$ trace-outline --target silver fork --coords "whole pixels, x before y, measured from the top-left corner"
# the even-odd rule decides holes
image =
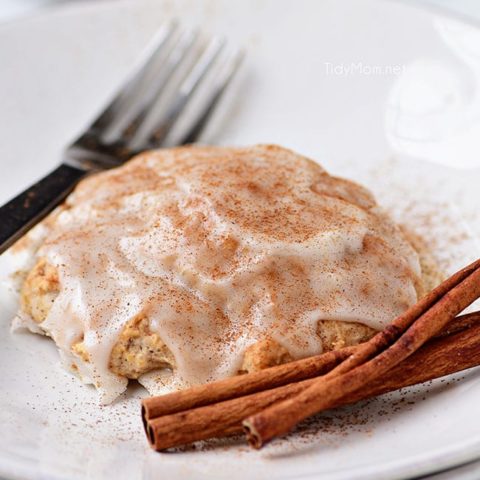
[[[44,217],[68,195],[77,183],[89,173],[119,166],[138,152],[148,149],[195,142],[204,132],[225,92],[238,70],[243,58],[242,51],[226,52],[225,43],[216,36],[206,40],[197,32],[181,32],[176,23],[161,27],[136,68],[113,99],[81,136],[65,149],[62,164],[49,174],[0,208],[0,255]]]

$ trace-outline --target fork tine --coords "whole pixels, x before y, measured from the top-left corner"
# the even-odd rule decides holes
[[[157,58],[162,55],[166,46],[172,38],[177,28],[177,24],[173,22],[169,24],[162,26],[154,36],[151,41],[144,54],[140,59],[137,66],[108,105],[94,121],[89,128],[89,131],[101,132],[110,126],[113,120],[119,117],[118,113],[130,102],[133,100],[135,95],[144,79]]]
[[[200,110],[200,113],[194,121],[182,132],[178,132],[176,138],[170,143],[182,145],[195,142],[202,137],[215,114],[219,105],[225,94],[240,68],[245,56],[244,51],[239,51],[226,61],[224,67],[215,78],[213,85],[210,88],[206,101]],[[170,145],[169,138],[164,142]]]
[[[136,150],[146,145],[152,146],[159,146],[164,138],[165,138],[207,74],[214,63],[220,55],[225,45],[225,41],[214,36],[208,43],[186,77],[184,78],[176,92],[172,96],[176,98],[158,118],[149,118],[150,114],[147,115],[143,124],[139,127],[138,134],[134,135],[129,147]],[[155,116],[153,108],[150,113]],[[153,122],[153,127],[150,126]]]
[[[220,101],[238,69],[243,55],[224,54],[225,41],[217,36],[207,40],[197,32],[188,34],[180,32],[175,22],[163,26],[153,38],[147,51],[117,95],[86,131],[73,141],[65,151],[64,163],[87,170],[111,168],[124,162],[140,151],[165,145],[179,133],[183,143],[196,140],[204,131],[213,116]]]
[[[152,73],[153,74],[150,82],[145,82],[144,87],[141,92],[137,92],[139,97],[138,101],[119,116],[119,121],[115,122],[114,129],[111,129],[103,139],[108,143],[112,143],[121,139],[125,141],[133,137],[150,110],[153,103],[163,92],[175,72],[185,60],[188,51],[192,49],[199,37],[199,32],[185,32],[175,41],[173,46],[168,51],[163,61],[158,63]]]

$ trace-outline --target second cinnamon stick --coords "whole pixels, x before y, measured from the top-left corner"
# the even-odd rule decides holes
[[[319,376],[329,371],[353,353],[358,347],[358,345],[298,360],[245,375],[240,375],[208,384],[201,385],[159,396],[146,398],[142,402],[142,416],[144,423],[155,418],[243,396]],[[458,316],[443,329],[439,335],[447,335],[464,329],[480,321],[480,312]]]
[[[159,417],[146,422],[146,432],[152,446],[157,450],[161,450],[190,443],[194,441],[239,433],[242,431],[241,422],[245,417],[252,415],[281,400],[293,397],[311,385],[314,379],[294,383],[206,406]],[[415,353],[391,370],[363,388],[339,400],[331,408],[361,400],[470,368],[480,364],[480,325],[477,313],[470,318],[478,321],[464,330],[437,338],[430,341]],[[463,318],[462,325],[471,325]]]

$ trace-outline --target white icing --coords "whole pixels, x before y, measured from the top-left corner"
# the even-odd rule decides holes
[[[237,373],[246,347],[267,334],[286,347],[295,358],[322,352],[322,344],[316,332],[318,319],[357,321],[379,329],[416,301],[415,283],[421,275],[417,255],[398,230],[378,208],[369,193],[357,185],[328,176],[317,164],[278,147],[259,146],[246,149],[200,148],[175,149],[147,153],[116,170],[101,173],[84,181],[67,200],[68,208],[59,215],[38,254],[58,269],[61,291],[42,327],[54,338],[67,364],[72,362],[71,345],[82,337],[91,362],[81,364],[81,379],[95,383],[106,403],[123,391],[128,381],[108,371],[110,353],[124,324],[143,311],[151,321],[151,328],[161,337],[176,358],[175,372],[144,375],[146,385],[161,384],[177,387],[209,381]]]

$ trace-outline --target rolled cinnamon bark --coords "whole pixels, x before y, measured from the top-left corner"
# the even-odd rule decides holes
[[[359,346],[353,346],[298,360],[245,375],[240,375],[211,383],[197,386],[159,396],[149,397],[142,401],[142,417],[144,424],[151,419],[219,402],[300,381],[315,377],[324,374],[344,360],[356,350]],[[480,313],[476,313],[459,316],[447,325],[439,334],[444,335],[454,333],[478,322],[480,318]]]
[[[453,276],[431,292],[429,296],[435,297],[434,293],[448,287],[443,295],[432,302],[431,306],[425,310],[422,306],[422,300],[394,321],[387,329],[386,337],[390,336],[389,332],[397,328],[401,330],[406,326],[408,330],[386,350],[382,351],[384,341],[376,342],[376,337],[382,338],[382,331],[371,340],[360,346],[359,361],[355,361],[356,353],[327,375],[313,380],[311,385],[297,395],[281,401],[246,419],[243,423],[249,444],[255,448],[259,448],[274,437],[285,434],[299,422],[307,417],[336,405],[340,399],[364,389],[366,385],[385,374],[413,353],[443,328],[450,321],[480,296],[480,261],[476,261]],[[417,310],[421,314],[411,322],[409,318],[409,310]],[[460,282],[452,282],[455,278],[463,278]],[[350,371],[343,366],[349,362]],[[364,361],[375,354],[371,360]]]
[[[351,355],[356,347],[348,347],[341,350],[333,351],[280,365],[252,373],[227,378],[213,383],[201,385],[160,396],[146,398],[142,402],[142,415],[144,422],[154,418],[242,396],[310,378],[323,374],[327,372]]]
[[[480,312],[460,317],[451,323],[438,338],[431,340],[415,353],[391,370],[359,390],[337,401],[331,408],[354,402],[470,368],[480,364]],[[194,441],[240,433],[242,430],[241,421],[248,416],[252,415],[281,400],[291,398],[308,388],[316,379],[310,379],[255,393],[201,407],[163,416],[146,421],[146,434],[153,448],[161,450],[190,443]],[[297,362],[293,362],[284,366],[292,365]]]

